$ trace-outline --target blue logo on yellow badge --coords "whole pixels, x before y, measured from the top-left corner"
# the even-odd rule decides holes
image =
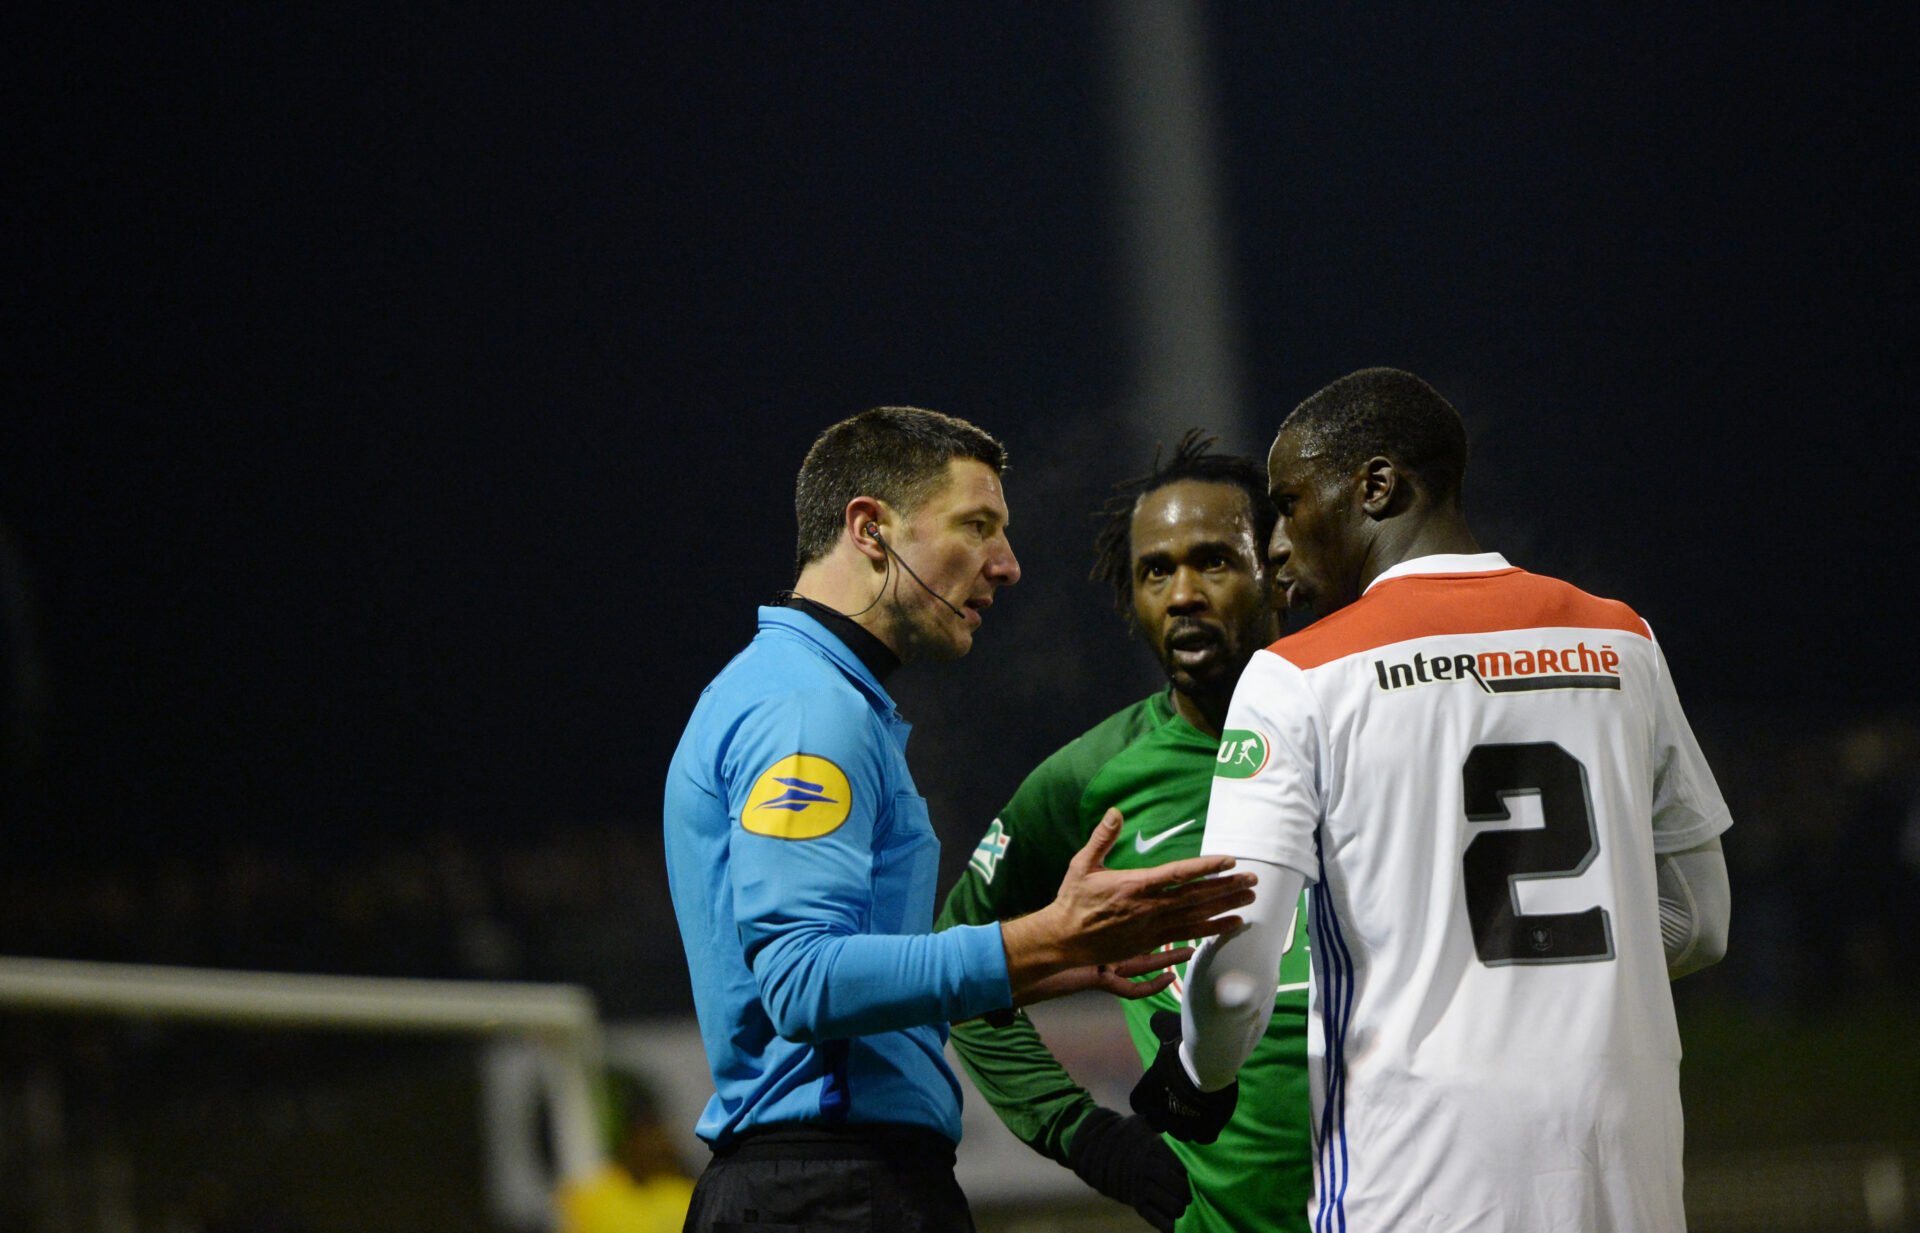
[[[790,840],[812,839],[829,833],[846,821],[851,811],[851,788],[845,773],[829,759],[797,753],[778,760],[756,779],[740,815],[743,828],[752,833]]]

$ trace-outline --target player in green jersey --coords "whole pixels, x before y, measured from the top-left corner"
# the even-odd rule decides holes
[[[1171,686],[1118,712],[1050,756],[1028,776],[983,837],[936,926],[985,923],[1034,911],[1050,901],[1071,859],[1109,808],[1120,810],[1125,826],[1108,859],[1109,867],[1148,867],[1199,853],[1223,718],[1235,684],[1253,653],[1279,637],[1279,607],[1265,558],[1275,519],[1261,462],[1208,452],[1211,440],[1194,431],[1149,475],[1119,485],[1096,543],[1095,578],[1114,587],[1116,602],[1164,666]],[[1271,1024],[1243,1071],[1237,1111],[1216,1142],[1204,1146],[1159,1137],[1140,1118],[1105,1108],[1070,1077],[1023,1014],[999,1026],[980,1020],[954,1025],[951,1043],[981,1092],[1013,1132],[1036,1150],[1069,1167],[1103,1194],[1129,1204],[1162,1233],[1306,1230],[1311,1172],[1306,1039],[1308,959],[1303,910],[1296,915],[1298,935],[1283,964]],[[1179,1013],[1180,982],[1151,998],[1120,1003],[1144,1066],[1160,1048],[1151,1021],[1156,1012]]]

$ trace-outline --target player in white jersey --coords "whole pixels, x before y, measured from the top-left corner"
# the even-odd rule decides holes
[[[1341,379],[1306,401],[1284,423],[1268,459],[1279,517],[1271,552],[1291,605],[1320,619],[1255,656],[1238,685],[1226,719],[1203,850],[1232,855],[1261,874],[1247,929],[1204,947],[1190,970],[1181,1041],[1169,1041],[1135,1094],[1135,1108],[1165,1131],[1205,1139],[1234,1107],[1234,1074],[1263,1029],[1299,886],[1311,883],[1316,1232],[1669,1233],[1683,1229],[1679,1041],[1668,981],[1723,954],[1730,899],[1718,837],[1731,819],[1683,715],[1652,631],[1628,608],[1481,553],[1459,507],[1467,444],[1457,414],[1426,382],[1392,369],[1368,369]]]

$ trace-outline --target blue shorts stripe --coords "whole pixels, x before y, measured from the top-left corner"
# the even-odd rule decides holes
[[[1323,978],[1324,1102],[1319,1129],[1321,1184],[1315,1226],[1318,1233],[1344,1233],[1346,1226],[1344,1201],[1350,1170],[1344,1115],[1346,1072],[1344,1054],[1354,995],[1353,961],[1327,890],[1323,863],[1320,882],[1312,889],[1312,921],[1316,928],[1313,956],[1320,963]]]

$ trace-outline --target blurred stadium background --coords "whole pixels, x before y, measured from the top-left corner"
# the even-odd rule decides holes
[[[971,6],[331,6],[324,10],[74,6],[6,18],[5,359],[0,384],[0,932],[0,978],[0,1233],[534,1231],[585,1118],[569,1076],[597,1057],[654,1085],[690,1169],[703,1154],[688,1130],[705,1085],[659,854],[659,777],[697,690],[751,632],[752,605],[791,580],[791,472],[817,429],[868,404],[909,401],[972,417],[1009,442],[1013,537],[1026,571],[969,660],[897,679],[951,881],[991,813],[1041,755],[1155,684],[1152,668],[1085,578],[1094,508],[1191,422],[1256,452],[1293,401],[1372,362],[1412,368],[1456,400],[1476,437],[1468,505],[1489,547],[1633,604],[1652,620],[1733,809],[1734,932],[1728,960],[1680,986],[1691,1222],[1698,1232],[1920,1229],[1920,690],[1906,503],[1916,476],[1911,11],[1815,6],[1299,8],[1131,0],[1037,7],[993,0]],[[91,1008],[46,991],[51,961],[423,982],[378,986],[343,1017]],[[1142,1227],[1013,1144],[974,1101],[961,1170],[986,1233]],[[1077,1073],[1118,1101],[1132,1063],[1115,1017],[1075,1002],[1047,1010]],[[466,1007],[457,1025],[416,1008],[486,993],[595,1011],[582,1033]]]

